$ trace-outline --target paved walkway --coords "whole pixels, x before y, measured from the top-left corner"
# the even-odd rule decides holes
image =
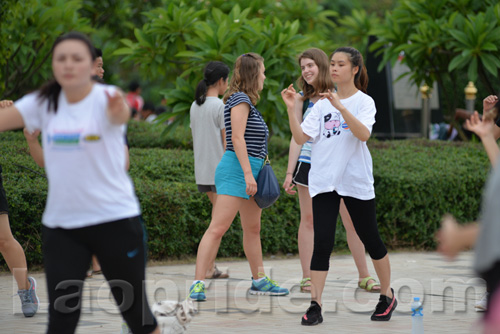
[[[208,302],[198,303],[199,312],[189,326],[187,333],[289,333],[411,333],[410,301],[413,295],[423,297],[425,333],[480,333],[479,320],[482,314],[474,312],[474,303],[484,292],[484,282],[476,277],[471,269],[473,253],[464,253],[455,262],[446,262],[438,253],[391,253],[392,276],[393,286],[397,294],[399,304],[390,322],[380,323],[370,321],[370,315],[378,299],[378,294],[372,294],[356,289],[357,273],[351,255],[336,255],[332,257],[331,268],[324,294],[324,323],[314,327],[300,326],[300,318],[309,305],[309,295],[298,292],[298,282],[301,278],[299,258],[265,260],[268,275],[285,287],[292,288],[291,296],[281,297],[253,296],[246,295],[250,284],[250,273],[247,261],[218,262],[219,268],[229,268],[231,279],[211,281],[207,294]],[[14,295],[17,289],[11,275],[0,275],[0,333],[45,333],[47,322],[47,298],[44,273],[33,274],[37,280],[41,309],[34,318],[25,318],[20,312],[19,298]],[[115,305],[109,298],[109,290],[102,274],[86,281],[82,314],[77,333],[120,333],[122,321]],[[147,285],[149,300],[181,299],[185,297],[194,274],[194,263],[181,265],[151,266],[147,269]],[[369,263],[371,274],[376,275],[370,262]]]

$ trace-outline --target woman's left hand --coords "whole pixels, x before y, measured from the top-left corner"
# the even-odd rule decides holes
[[[320,99],[327,99],[332,105],[334,107],[340,111],[343,106],[341,103],[337,93],[335,92],[331,92],[329,89],[328,92],[319,94],[322,98]]]
[[[123,108],[126,107],[124,98],[123,94],[120,90],[116,90],[113,95],[106,91],[106,95],[108,99],[108,111],[110,116],[115,116],[119,115],[123,112]]]

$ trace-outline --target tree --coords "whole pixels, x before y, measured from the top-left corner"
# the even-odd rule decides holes
[[[135,40],[122,39],[123,47],[115,51],[115,55],[123,56],[123,62],[133,62],[139,64],[140,70],[152,80],[162,76],[167,82],[163,94],[173,108],[172,112],[164,114],[165,119],[175,116],[176,120],[169,129],[181,124],[189,124],[189,108],[194,98],[194,89],[201,78],[204,65],[210,60],[221,60],[231,66],[239,55],[250,51],[258,53],[264,57],[267,77],[258,107],[263,114],[273,134],[284,134],[288,127],[285,107],[281,100],[280,90],[296,80],[299,74],[296,56],[309,47],[326,45],[324,36],[315,34],[328,34],[334,25],[330,18],[337,14],[332,11],[325,10],[315,1],[296,1],[286,0],[279,2],[256,0],[250,2],[236,1],[228,3],[222,1],[200,2],[189,5],[182,1],[169,1],[166,7],[154,9],[143,14],[150,19],[141,29],[134,29]],[[240,7],[239,2],[246,4],[245,10]],[[313,26],[316,33],[307,33]],[[333,45],[329,45],[327,51],[333,50]],[[290,20],[296,16],[304,19]]]
[[[431,2],[423,0],[405,0],[400,2],[390,14],[386,14],[384,22],[371,31],[377,38],[377,42],[372,45],[372,49],[383,55],[383,61],[380,65],[380,69],[389,61],[393,66],[400,56],[410,69],[406,74],[418,86],[424,83],[430,86],[437,81],[445,103],[445,113],[453,115],[458,103],[461,99],[466,82],[480,80],[479,97],[496,93],[493,81],[498,75],[500,68],[500,51],[498,47],[500,43],[500,4],[491,0],[482,1],[462,0],[436,0]]]

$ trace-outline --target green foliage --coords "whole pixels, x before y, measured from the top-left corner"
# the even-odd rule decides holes
[[[453,115],[458,102],[462,100],[464,87],[468,81],[480,80],[478,99],[480,102],[485,96],[496,93],[494,82],[500,69],[500,52],[498,48],[500,41],[500,4],[494,1],[450,0],[438,0],[430,2],[425,0],[405,0],[399,2],[392,12],[386,14],[384,22],[371,30],[378,40],[372,45],[372,49],[383,55],[383,60],[380,64],[379,70],[389,61],[393,66],[403,55],[403,62],[411,69],[407,74],[414,83],[419,86],[424,83],[431,87],[434,82],[438,82],[446,107],[445,112]],[[478,103],[478,109],[482,104]]]
[[[336,15],[334,11],[325,10],[315,1],[293,1],[271,2],[259,1],[235,3],[211,2],[200,2],[192,4],[177,0],[168,2],[164,8],[159,8],[143,13],[149,20],[142,28],[135,30],[135,39],[122,39],[123,47],[115,51],[115,55],[124,55],[123,62],[135,61],[146,75],[152,80],[162,77],[169,82],[162,93],[172,107],[172,112],[160,116],[163,121],[175,115],[176,120],[171,128],[181,125],[186,126],[189,122],[189,108],[194,98],[194,89],[203,76],[203,68],[208,61],[217,60],[225,62],[231,66],[239,55],[248,52],[256,52],[264,57],[267,77],[258,107],[263,114],[273,133],[283,134],[288,125],[285,109],[280,96],[281,89],[295,81],[299,74],[296,57],[307,48],[324,41],[334,25],[330,18]],[[330,51],[332,46],[328,44],[326,52]],[[312,33],[313,24],[316,35]],[[176,86],[170,87],[174,81]]]
[[[4,10],[0,24],[0,41],[2,41],[0,51],[0,100],[7,98],[13,99],[22,93],[37,88],[51,76],[50,64],[46,61],[50,58],[51,47],[54,41],[61,33],[74,30],[88,33],[92,31],[86,19],[79,17],[76,13],[81,7],[80,1],[74,0],[42,0],[29,0],[25,1],[17,1],[9,3]]]
[[[434,237],[442,215],[449,212],[463,222],[476,220],[479,212],[482,190],[489,168],[488,161],[480,144],[421,141],[372,141],[368,143],[373,157],[378,222],[381,235],[388,248],[411,247],[417,249],[435,249]],[[194,178],[193,153],[189,146],[190,134],[183,129],[178,129],[168,135],[172,148],[179,143],[179,148],[164,149],[166,143],[159,140],[162,129],[145,123],[131,123],[129,127],[131,174],[141,206],[149,237],[149,251],[151,259],[179,258],[196,254],[198,244],[210,221],[211,205],[207,197],[197,191]],[[41,264],[41,217],[47,194],[47,183],[43,169],[37,167],[29,155],[22,131],[1,133],[0,162],[3,169],[3,179],[10,206],[9,216],[13,233],[26,251],[28,263]],[[298,252],[296,238],[300,216],[297,196],[291,196],[283,193],[275,205],[263,211],[261,232],[263,252],[269,254]],[[243,256],[241,225],[238,217],[223,239],[218,256]],[[285,178],[288,156],[281,156],[288,147],[288,141],[276,136],[270,140],[270,155],[273,168],[280,182]],[[336,236],[336,250],[347,249],[345,231],[339,220]],[[136,142],[143,147],[134,147]],[[150,138],[142,141],[138,138]]]

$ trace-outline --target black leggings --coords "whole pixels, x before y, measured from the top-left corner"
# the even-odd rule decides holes
[[[74,333],[80,316],[83,284],[93,253],[97,256],[104,275],[110,285],[112,293],[120,309],[122,315],[133,333],[150,333],[156,328],[157,324],[149,307],[143,285],[145,278],[146,250],[145,233],[140,217],[134,217],[77,229],[67,229],[43,227],[43,251],[49,301],[49,323],[47,333]]]
[[[377,260],[381,259],[387,254],[387,250],[379,234],[376,220],[375,207],[375,200],[360,200],[352,197],[342,196],[335,192],[323,193],[317,195],[312,198],[313,210],[314,232],[314,249],[310,269],[317,271],[328,271],[329,267],[329,261],[335,242],[335,233],[340,204],[342,198],[351,217],[355,229],[358,235],[372,259]]]

